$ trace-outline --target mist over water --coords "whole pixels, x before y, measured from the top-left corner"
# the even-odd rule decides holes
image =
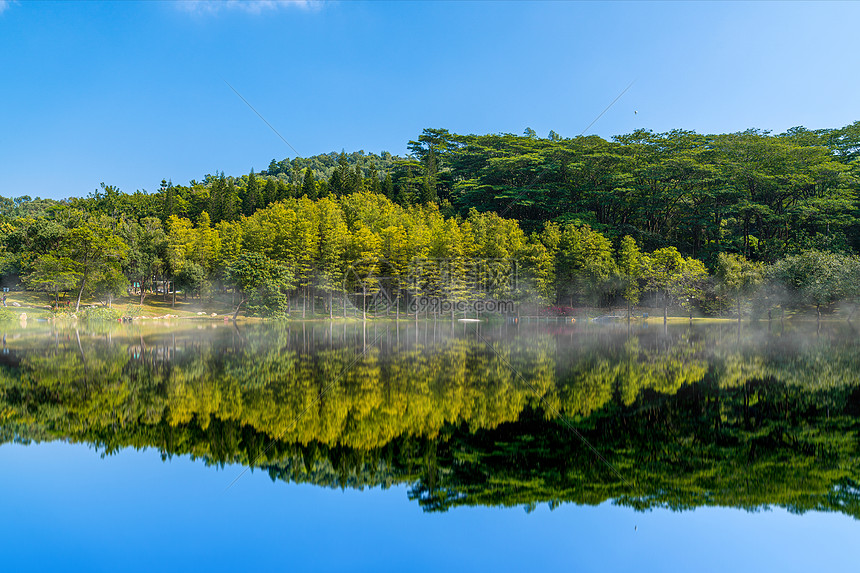
[[[309,483],[324,487],[409,486],[409,498],[429,512],[475,505],[533,507],[537,504],[616,502],[636,508],[663,507],[688,510],[705,504],[749,508],[779,505],[794,511],[825,510],[860,516],[857,451],[860,350],[855,330],[849,323],[698,323],[670,326],[549,322],[529,324],[411,321],[403,322],[226,325],[204,322],[176,327],[107,326],[94,330],[54,327],[6,330],[0,370],[3,441],[25,443],[61,440],[86,443],[109,455],[129,447],[157,448],[165,459],[186,454],[208,465],[237,464],[264,469],[275,481]]]

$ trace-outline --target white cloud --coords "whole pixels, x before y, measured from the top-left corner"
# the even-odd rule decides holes
[[[185,11],[195,13],[215,13],[223,11],[239,11],[252,14],[257,14],[268,11],[277,10],[286,7],[308,8],[321,3],[321,0],[180,0],[176,3]],[[0,0],[1,3],[7,0]]]
[[[0,13],[4,12],[6,8],[8,8],[11,3],[11,0],[0,0]]]

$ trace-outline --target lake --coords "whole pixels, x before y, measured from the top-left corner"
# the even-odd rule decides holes
[[[843,570],[856,568],[854,547],[860,528],[860,339],[849,323],[708,323],[650,324],[390,322],[238,324],[191,320],[157,324],[5,325],[0,361],[0,552],[3,570],[170,571],[242,571],[254,569],[316,571],[562,570],[605,571]]]

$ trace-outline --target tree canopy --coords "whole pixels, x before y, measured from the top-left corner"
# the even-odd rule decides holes
[[[858,299],[849,279],[860,243],[858,124],[826,131],[795,128],[777,135],[755,130],[732,134],[703,135],[681,130],[662,133],[639,131],[605,140],[596,136],[565,138],[554,132],[544,139],[530,129],[524,134],[459,135],[444,129],[427,129],[408,145],[408,157],[354,151],[270,162],[267,169],[236,177],[219,172],[181,186],[165,178],[155,193],[125,193],[110,184],[84,198],[50,201],[25,196],[0,200],[0,270],[7,278],[55,296],[74,289],[76,296],[109,296],[130,286],[143,300],[147,292],[183,290],[183,296],[207,296],[225,289],[245,292],[236,262],[260,255],[284,271],[286,308],[346,314],[381,294],[396,302],[393,312],[399,315],[415,297],[431,296],[460,301],[503,296],[522,305],[583,307],[644,304],[710,312],[733,305],[740,309],[764,284],[786,295],[770,305],[798,304],[830,309],[837,301]],[[476,261],[507,261],[503,264],[480,263],[518,279],[476,289]],[[280,314],[281,303],[245,305],[247,313]]]

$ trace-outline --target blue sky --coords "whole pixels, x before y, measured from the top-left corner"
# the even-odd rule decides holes
[[[343,149],[402,153],[424,127],[443,127],[458,133],[521,132],[530,126],[543,137],[552,129],[564,136],[576,136],[632,81],[632,87],[588,132],[608,137],[641,128],[663,131],[680,127],[706,133],[737,131],[754,127],[780,132],[793,126],[838,127],[860,120],[860,79],[854,27],[860,19],[860,4],[851,3],[439,2],[62,2],[0,1],[0,196],[82,197],[104,182],[128,191],[155,190],[163,177],[181,184],[219,170],[233,175],[266,168],[270,159],[296,155],[225,85],[228,81],[303,156]]]

